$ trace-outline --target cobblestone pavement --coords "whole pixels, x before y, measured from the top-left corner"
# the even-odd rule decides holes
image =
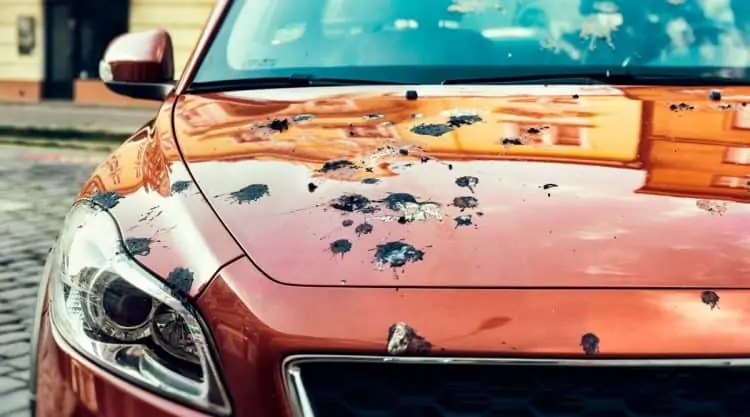
[[[29,366],[30,330],[39,277],[49,249],[77,192],[96,164],[105,155],[55,149],[29,148],[0,146],[0,416],[29,416],[27,386]]]

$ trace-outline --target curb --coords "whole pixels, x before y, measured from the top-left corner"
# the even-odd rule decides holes
[[[92,140],[100,142],[114,142],[121,143],[130,136],[134,132],[126,133],[122,133],[107,131],[100,131],[71,128],[47,128],[20,126],[4,125],[0,125],[0,137],[17,139],[42,140],[54,140],[58,141],[77,140]]]
[[[26,137],[24,138],[5,136],[0,135],[0,146],[22,147],[35,148],[77,150],[91,152],[109,153],[116,149],[122,141],[117,141],[109,140],[105,141],[101,140],[89,140],[59,139],[32,137]]]

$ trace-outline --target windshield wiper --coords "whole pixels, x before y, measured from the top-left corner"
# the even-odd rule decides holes
[[[595,83],[629,85],[666,85],[690,86],[713,85],[748,85],[750,82],[747,78],[722,76],[715,73],[703,74],[672,74],[660,72],[650,72],[640,73],[603,71],[605,72],[572,72],[515,74],[484,78],[449,79],[443,80],[441,84],[446,85],[469,84],[490,84],[537,83],[559,83],[563,81],[591,84]]]
[[[306,87],[348,86],[369,85],[402,85],[406,83],[383,80],[344,78],[320,77],[311,75],[297,74],[291,74],[293,75],[281,77],[270,77],[239,79],[194,83],[187,89],[191,92],[216,92],[236,90],[253,89],[287,88]]]

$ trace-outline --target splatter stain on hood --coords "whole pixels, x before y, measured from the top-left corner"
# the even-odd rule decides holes
[[[133,237],[125,239],[123,243],[128,252],[134,256],[148,256],[151,252],[151,246],[155,241],[151,238],[138,238]]]
[[[478,199],[472,196],[462,196],[460,197],[455,197],[453,200],[453,206],[457,207],[462,211],[466,209],[476,208],[479,203]]]
[[[479,178],[471,176],[463,176],[456,179],[455,183],[458,187],[467,188],[473,193],[475,188],[479,183]]]
[[[473,224],[472,216],[470,215],[461,215],[454,218],[455,226],[456,228],[472,226]]]
[[[94,194],[91,198],[91,200],[100,207],[108,211],[118,205],[123,196],[116,192],[108,191]]]
[[[398,211],[404,208],[408,204],[414,204],[418,203],[417,199],[412,194],[406,193],[391,193],[384,199],[379,201],[385,203],[388,209],[394,211]]]
[[[268,185],[264,184],[252,184],[244,187],[237,191],[231,192],[227,197],[232,201],[239,204],[244,204],[256,202],[265,196],[270,196],[270,191]]]
[[[400,268],[410,263],[414,263],[423,260],[425,253],[411,245],[400,241],[395,241],[377,245],[375,249],[374,262],[377,269],[381,270],[387,268]]]
[[[371,200],[364,196],[359,194],[346,194],[337,198],[330,203],[330,207],[345,212],[354,212],[371,213],[377,209],[372,206]]]
[[[183,181],[178,181],[174,182],[171,186],[170,194],[173,195],[177,195],[189,190],[193,183],[192,181],[188,181],[182,180]]]
[[[585,354],[590,356],[598,354],[599,352],[600,338],[593,333],[587,333],[582,336],[580,344]]]
[[[178,295],[184,295],[188,294],[193,284],[194,276],[193,272],[186,268],[178,267],[171,271],[167,277],[167,285]]]
[[[358,169],[359,167],[351,161],[347,160],[336,160],[334,161],[329,161],[325,163],[319,170],[319,172],[326,173],[342,169]]]
[[[447,124],[429,124],[425,123],[414,126],[411,130],[414,133],[420,135],[425,135],[439,137],[455,129]]]
[[[707,290],[701,293],[701,301],[712,309],[718,308],[718,304],[720,300],[719,295],[715,291]]]
[[[330,251],[334,254],[343,256],[345,254],[351,251],[352,247],[352,242],[347,239],[338,239],[330,244]]]
[[[424,337],[420,335],[417,331],[404,322],[400,322],[392,325],[388,330],[386,349],[389,355],[428,354],[432,348],[432,344]]]
[[[355,232],[358,236],[367,235],[371,234],[373,232],[374,228],[372,224],[366,223],[361,223],[355,228]]]

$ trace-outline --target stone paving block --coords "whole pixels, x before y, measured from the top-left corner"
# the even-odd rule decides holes
[[[21,409],[23,410],[14,411],[7,413],[9,414],[4,414],[0,415],[0,417],[31,417],[31,411],[26,409]]]
[[[0,325],[9,324],[13,324],[18,322],[18,320],[16,316],[11,314],[0,314]]]
[[[5,344],[0,344],[0,357],[7,358],[11,358],[22,357],[29,354],[30,345],[28,341],[19,341]]]
[[[25,389],[20,389],[0,396],[0,406],[3,411],[0,411],[0,417],[11,413],[23,412],[28,410],[29,402],[29,392]]]
[[[15,288],[1,292],[0,293],[0,302],[13,300],[28,297],[33,297],[37,294],[37,289],[33,287],[21,287],[19,288]]]
[[[0,147],[0,417],[10,416],[17,417],[29,416],[27,383],[29,372],[29,339],[40,276],[47,257],[57,238],[65,217],[81,186],[91,173],[96,163],[77,163],[43,162],[17,158],[19,154],[39,153],[43,154],[65,152],[60,150]]]
[[[8,376],[0,376],[0,395],[10,393],[19,389],[24,388],[26,384],[22,381],[12,378]],[[0,404],[2,404],[2,397],[0,397]]]
[[[25,370],[21,371],[11,372],[8,376],[21,381],[25,383],[28,382],[30,372],[28,371],[30,370]]]
[[[19,342],[24,341],[28,342],[30,340],[30,336],[24,329],[20,331],[11,332],[7,333],[0,333],[0,351],[2,351],[2,347],[11,343]]]
[[[10,324],[0,325],[0,334],[12,333],[14,332],[21,331],[23,330],[23,326],[21,324],[17,323],[12,323],[14,324]]]

